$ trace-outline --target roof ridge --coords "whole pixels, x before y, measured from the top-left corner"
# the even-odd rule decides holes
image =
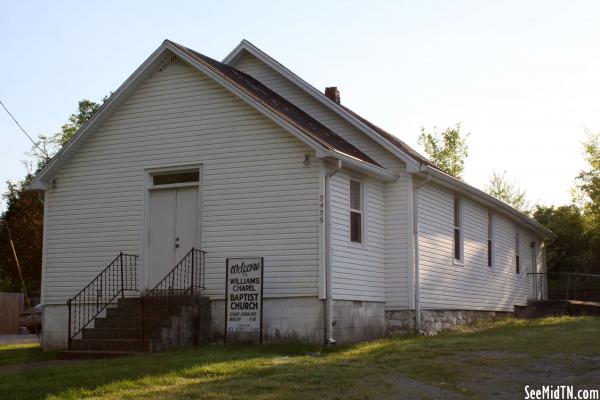
[[[226,79],[242,89],[251,96],[298,128],[325,147],[348,155],[376,166],[382,166],[358,148],[350,143],[297,106],[250,75],[187,47],[174,42],[168,41],[210,68]]]

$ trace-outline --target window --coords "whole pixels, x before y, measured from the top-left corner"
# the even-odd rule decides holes
[[[462,230],[462,200],[456,197],[454,199],[454,259],[460,262],[463,258],[463,248],[462,237],[463,239]]]
[[[176,172],[165,174],[157,174],[152,176],[153,181],[153,185],[166,185],[182,183],[199,182],[199,171],[190,171],[188,172]]]
[[[487,242],[488,252],[487,257],[488,267],[492,267],[493,265],[493,215],[491,211],[489,211],[488,214],[488,238]]]
[[[515,251],[516,259],[515,257],[516,273],[519,274],[520,272],[520,237],[519,233],[516,233],[515,244]]]
[[[363,239],[362,234],[363,229],[362,224],[363,226],[362,184],[360,181],[352,179],[350,181],[350,241],[358,243],[362,243]]]
[[[532,241],[530,245],[531,247],[532,267],[531,269],[533,273],[537,273],[537,249],[536,242],[534,241]]]

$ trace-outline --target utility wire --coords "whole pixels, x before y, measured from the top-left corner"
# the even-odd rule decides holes
[[[36,316],[34,311],[33,311],[32,306],[26,285],[25,284],[20,264],[14,243],[12,237],[8,222],[3,210],[2,211],[2,217],[1,217],[4,221],[4,225],[8,234],[9,243],[15,260],[20,281],[25,298],[26,299],[27,307],[32,310],[31,312],[33,317],[34,322],[33,324],[36,336],[40,342],[40,337],[35,320]]]
[[[0,99],[0,104],[20,129],[34,145],[36,147],[45,155],[47,159],[50,159],[50,157],[46,151],[39,146],[37,142],[32,139],[32,138],[25,130],[17,120],[10,112],[1,100]]]

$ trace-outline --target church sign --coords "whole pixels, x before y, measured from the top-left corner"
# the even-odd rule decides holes
[[[226,263],[225,340],[226,343],[228,336],[234,336],[238,338],[258,335],[258,339],[262,344],[262,309],[263,287],[263,257],[256,258],[227,258]]]

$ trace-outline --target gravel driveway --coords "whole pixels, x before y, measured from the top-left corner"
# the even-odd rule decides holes
[[[34,334],[0,334],[0,345],[17,344],[38,343],[38,337]]]

